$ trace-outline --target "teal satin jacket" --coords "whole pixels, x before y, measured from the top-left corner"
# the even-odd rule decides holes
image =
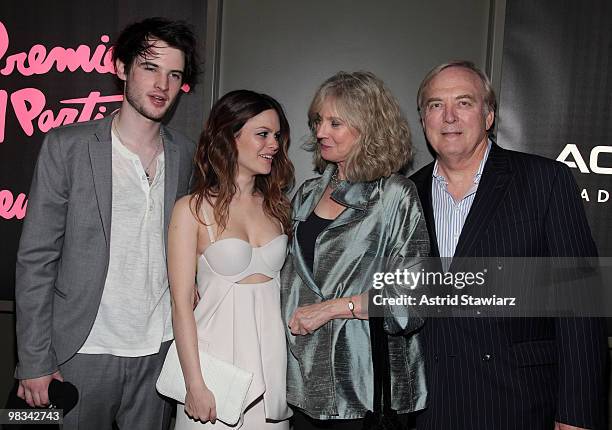
[[[367,291],[392,297],[411,292],[405,286],[393,284],[378,290],[373,289],[374,272],[394,272],[398,269],[420,270],[429,254],[429,243],[427,229],[415,186],[408,178],[396,174],[368,183],[342,183],[330,197],[347,208],[317,238],[312,273],[304,260],[294,234],[314,210],[330,180],[336,166],[329,164],[322,177],[308,180],[298,190],[292,202],[294,235],[286,262],[281,272],[281,292],[282,310],[288,343],[287,401],[315,419],[361,419],[373,405],[373,380],[368,321],[355,319],[333,319],[310,335],[293,336],[286,326],[297,307],[336,298],[358,295]],[[392,394],[392,408],[403,413],[419,410],[425,407],[427,394],[419,330],[424,321],[405,306],[388,306],[383,309],[370,305],[369,314],[384,313],[389,342]]]

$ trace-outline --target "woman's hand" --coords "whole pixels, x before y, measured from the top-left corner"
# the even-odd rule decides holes
[[[325,324],[331,320],[339,318],[348,319],[368,319],[368,309],[367,305],[368,291],[358,296],[346,297],[329,300],[319,303],[298,307],[290,319],[288,326],[293,335],[304,335],[311,334]],[[349,307],[349,302],[353,302],[353,313]]]
[[[212,392],[204,385],[200,385],[195,387],[191,387],[187,389],[185,401],[185,411],[187,415],[196,420],[203,422],[210,421],[214,424],[217,419],[215,398]]]
[[[333,319],[335,314],[334,310],[338,304],[336,299],[325,302],[303,306],[296,309],[290,320],[288,325],[293,335],[306,335],[312,333],[332,319]]]

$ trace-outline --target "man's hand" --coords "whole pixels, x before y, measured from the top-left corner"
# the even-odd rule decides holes
[[[586,429],[577,427],[566,424],[555,422],[555,429],[553,430],[588,430]]]
[[[29,406],[34,407],[45,407],[49,405],[48,389],[49,385],[53,379],[56,379],[63,382],[63,378],[59,371],[56,371],[55,373],[36,378],[20,380],[17,396],[26,401]]]

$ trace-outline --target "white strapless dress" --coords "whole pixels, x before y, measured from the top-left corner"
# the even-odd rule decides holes
[[[244,421],[237,426],[230,427],[219,421],[215,424],[195,422],[185,414],[183,405],[179,404],[175,429],[179,430],[212,428],[241,428],[246,430],[289,429],[288,419],[292,414],[286,402],[286,348],[285,333],[280,311],[280,294],[279,273],[286,255],[287,235],[280,235],[262,247],[254,247],[240,239],[223,239],[212,243],[198,259],[197,284],[200,301],[194,312],[199,342],[214,356],[253,373],[254,377],[247,396]],[[256,272],[271,278],[267,283],[243,284],[237,282]]]

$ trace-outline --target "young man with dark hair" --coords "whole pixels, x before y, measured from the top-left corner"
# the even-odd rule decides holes
[[[32,406],[42,407],[48,404],[48,385],[54,379],[71,381],[79,391],[79,404],[65,417],[64,428],[111,429],[114,421],[121,429],[165,429],[169,421],[170,405],[155,391],[155,383],[172,337],[171,308],[166,268],[166,242],[169,217],[175,200],[188,192],[194,145],[180,133],[163,126],[161,122],[176,100],[182,84],[194,85],[197,74],[195,39],[187,24],[160,18],[150,18],[127,27],[120,35],[114,48],[114,58],[117,75],[124,85],[124,99],[118,112],[101,120],[74,124],[50,131],[43,142],[34,175],[17,259],[16,296],[19,395]]]

